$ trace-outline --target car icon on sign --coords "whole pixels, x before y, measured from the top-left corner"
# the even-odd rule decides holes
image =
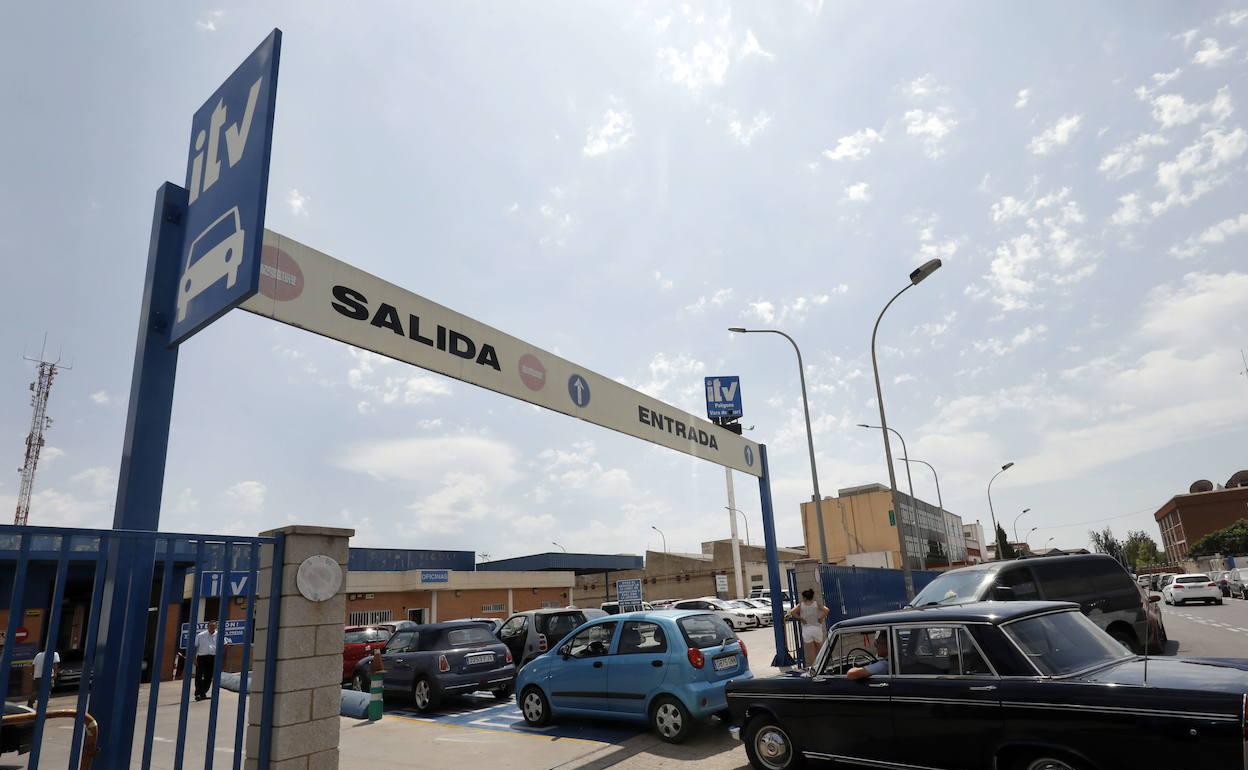
[[[235,284],[243,256],[245,235],[241,227],[239,210],[236,205],[211,224],[195,238],[188,251],[186,265],[180,281],[177,304],[177,322],[183,321],[190,301],[224,277],[228,289]]]

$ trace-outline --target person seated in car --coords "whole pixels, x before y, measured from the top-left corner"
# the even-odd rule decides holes
[[[889,644],[887,631],[881,630],[875,633],[874,643],[877,659],[868,665],[855,667],[849,670],[846,674],[847,679],[854,680],[869,678],[874,675],[889,675]]]

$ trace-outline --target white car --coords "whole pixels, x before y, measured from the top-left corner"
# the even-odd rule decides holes
[[[734,610],[738,610],[751,615],[757,618],[759,623],[759,627],[767,626],[771,625],[772,619],[771,608],[763,603],[744,599],[742,600],[731,600],[727,602]]]
[[[703,597],[699,599],[682,600],[676,602],[669,608],[675,610],[696,610],[709,611],[723,619],[734,631],[758,627],[757,619],[747,613],[743,610],[731,608],[726,602],[715,597]]]
[[[1162,596],[1167,604],[1176,605],[1182,605],[1194,601],[1201,601],[1219,605],[1223,603],[1221,591],[1216,582],[1211,579],[1207,574],[1194,573],[1176,575],[1162,590]]]
[[[242,230],[238,208],[234,207],[222,215],[195,238],[187,252],[187,261],[179,283],[177,301],[177,321],[181,322],[185,318],[190,301],[222,278],[226,278],[226,288],[232,288],[235,284],[244,254],[245,234]]]

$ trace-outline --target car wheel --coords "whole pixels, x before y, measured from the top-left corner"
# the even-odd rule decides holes
[[[768,715],[750,720],[747,724],[744,737],[747,756],[752,766],[760,770],[792,770],[803,766],[804,758],[786,730]]]
[[[1213,603],[1216,605],[1222,605],[1224,601],[1220,598],[1216,598]]]
[[[427,678],[423,676],[418,678],[414,684],[412,702],[418,711],[425,713],[436,710],[440,704],[441,694],[433,683]]]
[[[670,743],[681,743],[687,738],[693,727],[693,718],[685,706],[676,698],[669,696],[662,696],[656,700],[651,709],[651,725],[663,741]]]
[[[353,682],[354,689],[361,692],[369,692],[371,689],[371,678],[363,672],[362,671],[354,673]]]
[[[1025,759],[1013,767],[1017,770],[1082,770],[1083,766],[1074,763],[1063,757],[1053,756],[1034,756]]]
[[[549,723],[551,718],[549,702],[542,691],[537,686],[530,686],[521,694],[520,705],[523,718],[529,726],[540,727]]]
[[[496,699],[501,700],[506,700],[510,698],[513,692],[513,686],[509,684],[491,691]]]

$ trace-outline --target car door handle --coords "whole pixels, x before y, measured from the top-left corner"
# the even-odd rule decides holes
[[[601,661],[596,661],[592,664],[594,668],[602,668],[603,666],[603,662]]]
[[[994,685],[987,685],[983,686],[973,686],[969,688],[969,691],[976,692],[994,691],[998,688]]]
[[[652,666],[658,668],[663,666],[663,661],[659,660],[652,660],[651,663]]]
[[[869,683],[868,686],[872,688],[885,688],[889,687],[889,683],[883,682],[876,683]]]

